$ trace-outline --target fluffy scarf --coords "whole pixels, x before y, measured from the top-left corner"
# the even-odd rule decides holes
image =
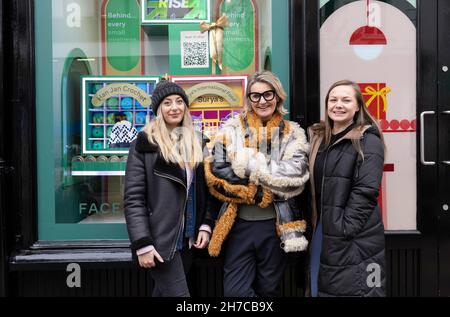
[[[208,247],[208,251],[211,256],[218,256],[221,250],[221,246],[227,237],[234,223],[237,214],[238,204],[245,204],[252,205],[256,204],[261,208],[267,208],[273,201],[273,195],[271,191],[266,188],[262,187],[262,198],[258,203],[255,196],[258,190],[258,186],[254,183],[250,182],[246,185],[234,184],[215,176],[212,172],[212,167],[213,157],[210,156],[205,162],[205,174],[209,190],[212,195],[221,201],[228,203],[226,209],[217,221]],[[289,125],[283,119],[281,113],[276,113],[268,123],[264,126],[258,116],[252,112],[248,112],[246,115],[242,114],[239,117],[243,135],[245,135],[245,146],[254,148],[257,151],[265,142],[265,146],[269,146],[273,137],[272,133],[276,131],[280,132],[279,140],[289,132]],[[232,158],[236,153],[231,153]],[[279,128],[278,130],[272,128]]]

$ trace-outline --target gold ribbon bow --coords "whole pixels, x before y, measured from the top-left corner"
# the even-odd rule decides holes
[[[209,31],[210,52],[210,56],[213,62],[212,69],[213,74],[215,74],[216,63],[219,67],[221,71],[223,67],[222,63],[223,41],[223,28],[228,26],[228,17],[224,14],[214,23],[210,24],[206,22],[201,22],[200,29],[201,33]]]
[[[382,98],[384,104],[383,109],[384,113],[387,109],[387,101],[386,96],[390,91],[391,93],[391,88],[387,87],[383,87],[381,90],[377,90],[370,86],[367,86],[364,91],[365,94],[371,95],[371,96],[366,103],[367,107],[368,107],[375,98],[380,97]],[[377,103],[377,110],[379,108]]]

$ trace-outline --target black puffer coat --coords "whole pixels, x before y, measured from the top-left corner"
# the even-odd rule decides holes
[[[177,239],[182,229],[182,223],[187,195],[185,171],[177,165],[169,164],[164,160],[159,151],[159,147],[149,143],[147,136],[144,132],[140,132],[136,140],[132,142],[129,153],[126,170],[124,200],[125,215],[133,256],[136,250],[149,245],[154,245],[159,254],[166,260],[172,260],[175,251]],[[204,175],[204,167],[202,163],[196,168],[195,175],[196,209],[196,238],[200,225],[207,224],[213,227],[213,220],[205,219],[207,191]]]
[[[377,128],[367,126],[362,129],[354,128],[342,138],[329,147],[326,154],[323,178],[321,216],[323,234],[318,281],[318,296],[385,296],[385,242],[384,229],[379,208],[377,202],[384,164],[384,150]],[[310,168],[313,211],[313,227],[317,226],[317,209],[315,205],[315,196],[313,171],[316,155],[323,138],[323,128],[317,127],[310,129],[311,143]],[[360,159],[350,140],[360,138],[365,160]]]

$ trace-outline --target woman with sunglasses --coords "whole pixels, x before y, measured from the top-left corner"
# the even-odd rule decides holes
[[[227,121],[216,136],[212,154],[205,162],[205,174],[210,193],[222,203],[217,209],[219,213],[208,250],[211,256],[218,256],[224,243],[224,297],[280,296],[280,282],[283,276],[287,252],[305,251],[308,243],[303,234],[306,228],[306,223],[302,218],[295,199],[302,191],[309,178],[307,156],[309,149],[304,130],[296,123],[283,119],[286,94],[279,79],[269,71],[255,73],[250,79],[247,86],[246,103],[242,114]]]

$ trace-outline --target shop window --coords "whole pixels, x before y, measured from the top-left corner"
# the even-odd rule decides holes
[[[288,21],[288,0],[277,0],[273,7],[272,0],[171,0],[157,1],[135,0],[35,0],[36,67],[39,240],[54,240],[127,239],[123,210],[123,190],[125,169],[129,144],[153,114],[149,105],[154,87],[163,76],[175,81],[188,90],[193,98],[190,109],[196,126],[212,137],[224,120],[240,112],[244,101],[244,92],[247,76],[258,70],[271,69],[279,76],[285,87],[289,88],[289,67],[288,24],[282,25],[271,21]],[[218,87],[225,87],[232,98],[221,96]],[[199,95],[194,93],[197,84],[208,91]],[[213,27],[223,22],[223,28]]]

